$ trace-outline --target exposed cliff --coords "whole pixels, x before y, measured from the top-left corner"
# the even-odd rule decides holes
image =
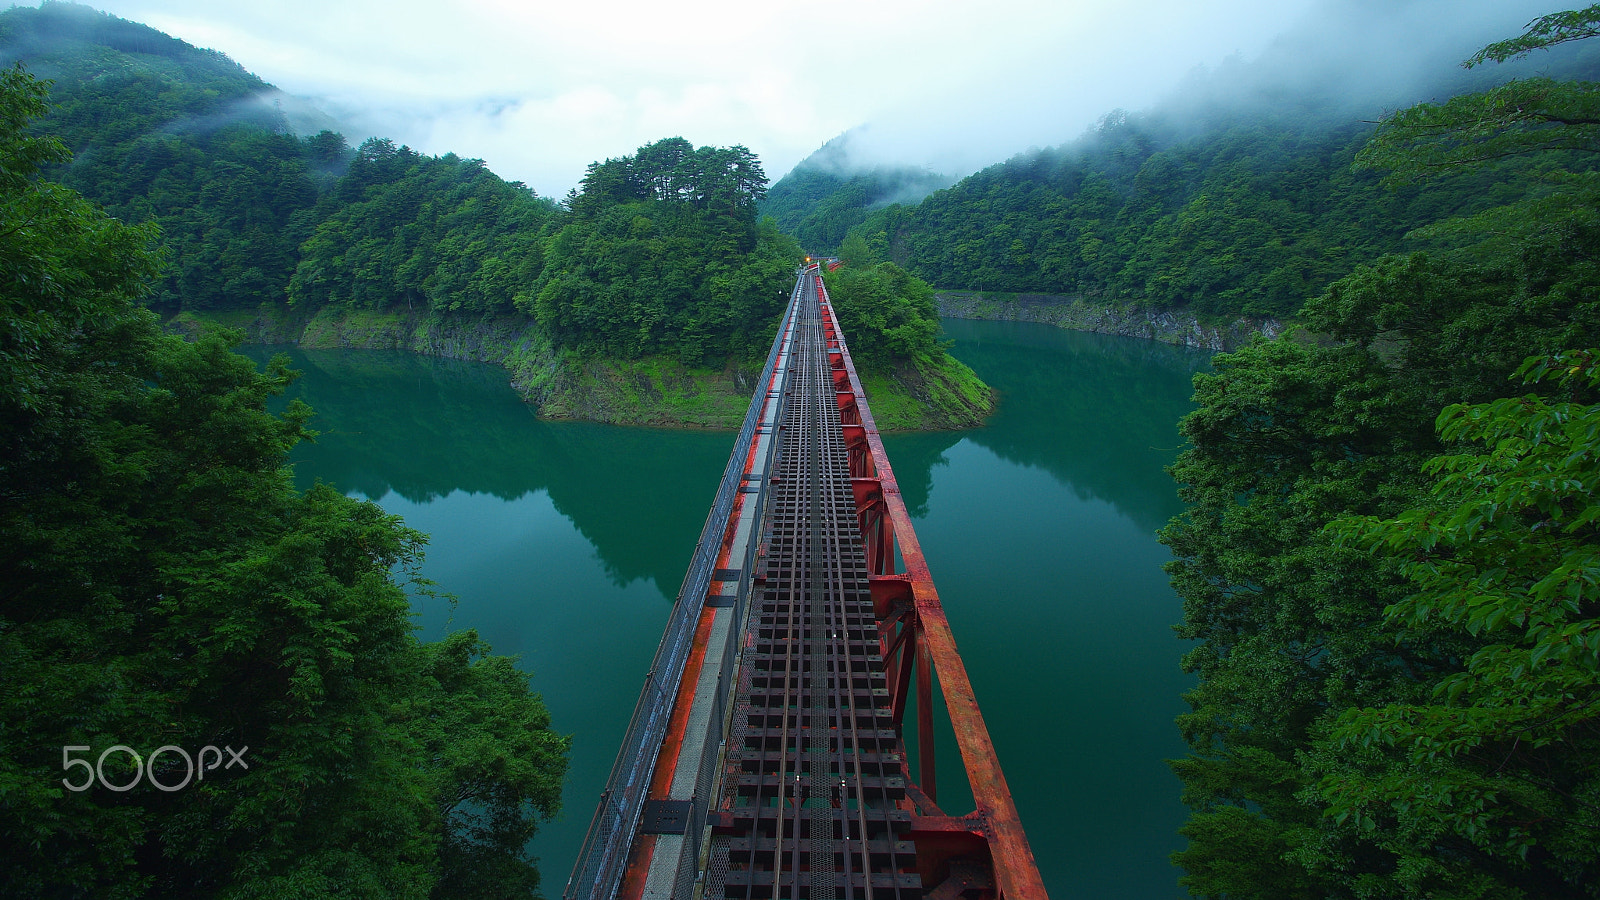
[[[940,291],[935,294],[940,316],[955,318],[1028,321],[1074,330],[1128,336],[1217,351],[1231,351],[1245,344],[1257,333],[1273,339],[1285,329],[1285,323],[1273,318],[1204,319],[1186,311],[1136,306],[1116,306],[1064,295],[987,293],[958,291]]]
[[[254,311],[232,311],[204,316],[186,312],[169,321],[168,329],[190,333],[212,322],[242,331],[250,343],[290,343],[309,349],[401,349],[428,355],[490,363],[507,369],[511,387],[543,417],[581,419],[615,424],[705,427],[738,427],[746,412],[758,378],[757,366],[731,363],[720,369],[686,367],[673,356],[659,355],[622,359],[559,349],[546,333],[523,316],[443,317],[405,310],[323,310],[308,318],[282,305],[265,305]],[[956,371],[926,371],[913,365],[867,376],[870,400],[883,428],[901,430],[954,428],[978,425],[992,408],[992,398],[975,376],[958,363]]]

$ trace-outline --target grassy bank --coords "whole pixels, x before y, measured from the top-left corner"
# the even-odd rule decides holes
[[[395,349],[489,363],[506,368],[511,386],[544,417],[634,425],[736,428],[742,421],[758,380],[757,365],[731,361],[720,368],[683,366],[676,357],[656,354],[630,360],[559,349],[545,332],[523,316],[429,317],[406,310],[337,310],[329,307],[308,318],[283,305],[263,305],[260,309],[184,312],[168,321],[168,329],[188,333],[216,325],[240,330],[249,343],[290,343],[309,349]],[[980,424],[993,407],[991,392],[971,370],[946,354],[877,368],[868,364],[861,374],[873,412],[882,430],[923,430],[968,427]]]

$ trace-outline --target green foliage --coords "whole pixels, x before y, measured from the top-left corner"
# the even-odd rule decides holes
[[[548,241],[544,270],[531,293],[516,303],[567,346],[633,358],[652,352],[674,352],[690,367],[719,362],[730,354],[742,358],[759,357],[770,345],[800,250],[768,221],[755,219],[755,204],[766,184],[758,164],[745,148],[693,148],[680,137],[641,147],[636,155],[590,165],[583,192],[568,199],[571,216]]]
[[[40,10],[12,9],[0,15],[0,47],[55,80],[55,108],[42,124],[80,154],[76,162],[58,173],[67,184],[96,199],[119,219],[158,223],[172,252],[169,272],[152,293],[151,303],[168,311],[248,308],[289,298],[306,305],[343,304],[369,308],[399,304],[444,312],[509,312],[540,276],[545,223],[557,210],[521,185],[504,183],[475,160],[428,158],[376,138],[353,153],[336,132],[297,139],[265,96],[271,88],[219,54],[196,49],[151,29],[69,4],[46,3]]]
[[[439,312],[508,313],[519,299],[528,299],[543,266],[545,237],[556,208],[523,186],[504,182],[476,160],[426,157],[386,140],[370,139],[359,148],[348,170],[321,207],[331,210],[299,248],[299,260],[287,289],[290,302],[314,309],[331,304],[378,310],[402,303]]]
[[[1562,81],[1545,78],[1516,79],[1485,93],[1457,97],[1440,104],[1422,104],[1388,115],[1380,123],[1374,138],[1356,159],[1359,165],[1390,170],[1389,180],[1396,182],[1428,173],[1452,170],[1460,166],[1555,150],[1600,151],[1600,94],[1593,83]]]
[[[774,217],[782,231],[795,237],[807,251],[817,254],[829,254],[839,249],[850,229],[864,221],[872,210],[894,203],[914,203],[933,191],[949,186],[955,180],[926,170],[892,166],[863,167],[852,163],[849,157],[848,134],[829,141],[772,186],[760,206],[762,213]]]
[[[1502,62],[1524,56],[1536,49],[1544,49],[1566,42],[1600,35],[1600,5],[1592,5],[1584,9],[1557,12],[1535,19],[1527,25],[1523,35],[1489,45],[1462,64],[1469,69],[1486,61]]]
[[[0,14],[0,51],[57,77],[56,108],[43,127],[62,133],[80,158],[58,174],[126,222],[154,222],[165,236],[171,263],[149,298],[162,311],[251,309],[285,300],[311,315],[326,307],[383,312],[398,309],[429,315],[528,314],[568,348],[631,357],[668,352],[693,367],[761,356],[771,339],[800,248],[755,215],[767,183],[758,159],[745,147],[694,147],[680,137],[658,141],[631,156],[594,163],[565,210],[488,171],[479,160],[427,157],[383,139],[371,139],[352,152],[336,132],[296,139],[264,97],[270,88],[219,54],[196,49],[153,30],[69,4],[46,3],[41,10],[13,9]]]
[[[53,111],[43,120],[48,130],[61,136],[69,148],[81,156],[90,148],[118,147],[155,132],[192,130],[243,117],[271,126],[279,117],[262,107],[246,102],[269,87],[220,52],[199,49],[156,30],[73,3],[46,0],[37,8],[13,6],[0,14],[0,43],[6,63],[25,62],[39,77],[53,80]]]
[[[1182,636],[1197,642],[1184,664],[1200,678],[1180,723],[1192,755],[1173,763],[1194,813],[1183,831],[1191,843],[1175,857],[1192,892],[1208,897],[1596,897],[1596,797],[1594,694],[1595,572],[1592,501],[1595,433],[1593,351],[1571,354],[1600,335],[1599,197],[1592,175],[1563,168],[1573,157],[1552,151],[1526,157],[1522,172],[1538,173],[1541,187],[1485,210],[1427,227],[1445,249],[1377,260],[1340,279],[1303,308],[1308,327],[1329,339],[1317,345],[1292,336],[1215,358],[1215,373],[1196,377],[1197,410],[1181,423],[1191,444],[1171,470],[1191,508],[1161,533],[1176,555],[1168,570],[1186,605]],[[1512,378],[1560,375],[1564,397],[1513,396]],[[1465,177],[1488,169],[1464,157]]]
[[[174,251],[171,267],[150,298],[161,307],[203,309],[280,300],[304,233],[295,223],[316,200],[316,184],[302,144],[287,133],[280,113],[261,98],[271,88],[220,54],[199,50],[150,28],[70,4],[47,2],[38,9],[13,8],[0,14],[0,51],[53,81],[52,108],[40,127],[60,137],[76,155],[75,162],[52,172],[62,182],[102,203],[112,215],[130,222],[155,221]]]
[[[827,289],[841,327],[853,352],[869,360],[912,359],[929,357],[942,351],[938,346],[939,323],[932,287],[891,263],[881,263],[867,270],[845,265],[827,278]]]
[[[581,191],[569,206],[581,217],[618,205],[647,201],[677,202],[715,215],[725,227],[754,224],[756,203],[765,195],[767,180],[756,156],[743,146],[694,148],[687,140],[675,136],[639,148],[636,155],[589,164]]]
[[[64,172],[68,184],[98,198],[111,214],[130,221],[153,221],[160,226],[172,255],[172,271],[156,288],[151,302],[165,309],[214,309],[256,305],[282,300],[284,284],[294,270],[305,231],[305,219],[318,196],[301,140],[246,124],[232,124],[205,134],[144,136],[127,147],[108,148]]]
[[[1392,518],[1343,517],[1328,527],[1342,541],[1397,562],[1411,593],[1384,611],[1385,625],[1401,641],[1427,642],[1441,629],[1478,644],[1474,652],[1424,685],[1430,690],[1413,700],[1344,710],[1324,743],[1318,789],[1336,823],[1390,834],[1390,847],[1419,861],[1394,875],[1412,893],[1473,879],[1474,867],[1503,869],[1519,880],[1593,884],[1600,875],[1600,822],[1593,805],[1600,792],[1600,711],[1584,699],[1600,695],[1600,504],[1595,499],[1600,483],[1600,350],[1530,357],[1516,373],[1530,384],[1556,381],[1563,400],[1533,394],[1446,408],[1437,421],[1441,441],[1462,451],[1434,457],[1424,467],[1431,481],[1424,504]],[[1457,854],[1434,857],[1441,844],[1462,848]]]
[[[297,495],[284,466],[285,454],[307,432],[308,407],[295,403],[277,417],[264,407],[293,377],[280,359],[263,372],[229,349],[237,338],[209,333],[193,344],[165,334],[138,301],[160,272],[151,227],[120,224],[71,191],[33,179],[39,165],[61,158],[61,145],[22,130],[43,108],[44,86],[13,69],[0,78],[0,459],[0,839],[0,890],[9,896],[419,897],[491,893],[528,896],[538,876],[522,853],[539,817],[555,813],[568,741],[549,730],[548,714],[521,674],[468,633],[428,646],[414,639],[408,596],[391,572],[426,590],[415,574],[425,538],[375,507],[322,487]],[[179,790],[67,790],[62,747],[89,747],[91,760],[115,744],[147,754],[169,744],[194,754],[206,745],[240,749],[248,768],[219,769]],[[112,784],[132,780],[131,758],[115,753],[104,771]],[[186,769],[169,751],[158,770],[164,784],[179,783]]]
[[[1385,116],[1371,140],[1357,157],[1358,165],[1389,170],[1388,181],[1394,183],[1495,160],[1559,150],[1600,152],[1600,84],[1542,77],[1513,80],[1485,92],[1455,97],[1441,104],[1423,103]],[[1469,68],[1490,60],[1500,62],[1563,43],[1600,34],[1600,4],[1581,10],[1559,12],[1532,21],[1522,36],[1490,45],[1462,64]]]
[[[1393,251],[1449,247],[1448,235],[1411,233],[1443,218],[1468,215],[1555,190],[1547,181],[1551,156],[1511,158],[1501,169],[1441,169],[1448,176],[1391,191],[1365,167],[1425,164],[1417,149],[1443,157],[1471,152],[1497,157],[1505,147],[1571,148],[1558,164],[1571,171],[1593,168],[1591,95],[1570,82],[1532,79],[1503,85],[1479,100],[1459,98],[1443,105],[1453,117],[1465,105],[1479,111],[1453,142],[1432,141],[1437,123],[1426,106],[1397,113],[1378,128],[1379,141],[1369,144],[1373,126],[1351,119],[1333,122],[1317,110],[1298,110],[1288,103],[1269,111],[1160,110],[1140,116],[1113,114],[1075,144],[1014,157],[910,205],[878,208],[850,230],[878,255],[943,288],[1084,295],[1107,302],[1187,308],[1203,315],[1291,316],[1349,270]],[[1496,134],[1493,145],[1477,146],[1479,134]],[[1460,83],[1440,86],[1445,95],[1461,91]],[[1521,131],[1501,127],[1514,120],[1524,123]],[[1367,166],[1351,170],[1358,153]]]
[[[968,366],[950,356],[939,339],[940,325],[932,287],[892,263],[883,262],[864,267],[847,263],[826,276],[826,292],[855,361],[878,427],[889,430],[959,428],[980,424],[993,408],[993,392]]]

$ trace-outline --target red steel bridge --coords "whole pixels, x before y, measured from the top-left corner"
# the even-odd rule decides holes
[[[799,271],[787,311],[731,457],[615,765],[563,896],[565,900],[853,900],[1045,900],[1047,895],[816,264]],[[950,816],[937,805],[933,680],[937,676],[976,809]],[[915,768],[906,751],[907,715],[915,719]]]

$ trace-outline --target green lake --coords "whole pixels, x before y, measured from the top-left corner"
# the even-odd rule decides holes
[[[1181,846],[1179,784],[1163,761],[1184,751],[1172,719],[1185,708],[1179,695],[1192,681],[1178,667],[1184,647],[1171,630],[1182,610],[1160,566],[1170,556],[1153,533],[1182,508],[1165,470],[1180,444],[1175,422],[1190,408],[1191,376],[1207,367],[1209,354],[1141,340],[1084,334],[1030,324],[944,320],[955,354],[1001,393],[1001,406],[987,427],[965,431],[891,435],[884,440],[1051,897],[1182,898],[1168,854]],[[431,536],[424,574],[457,599],[418,599],[418,625],[424,638],[473,627],[500,653],[518,655],[551,710],[556,729],[575,736],[563,812],[535,839],[547,896],[559,896],[622,736],[731,448],[732,432],[630,428],[538,420],[512,392],[501,369],[393,351],[287,351],[304,376],[293,391],[317,410],[318,439],[293,453],[299,483],[321,479],[352,495],[370,499]],[[958,754],[948,734],[938,748],[941,805],[964,813]],[[281,347],[247,349],[258,360]]]

